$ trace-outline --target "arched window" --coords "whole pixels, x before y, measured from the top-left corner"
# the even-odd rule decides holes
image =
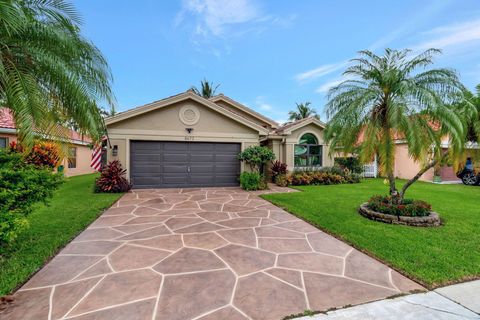
[[[295,145],[294,150],[294,165],[299,168],[320,167],[322,166],[322,158],[323,146],[318,144],[318,141],[314,134],[306,133],[299,138],[299,143]]]

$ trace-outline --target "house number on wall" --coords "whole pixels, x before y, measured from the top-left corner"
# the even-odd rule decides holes
[[[194,140],[194,136],[185,136],[185,141],[193,141]]]

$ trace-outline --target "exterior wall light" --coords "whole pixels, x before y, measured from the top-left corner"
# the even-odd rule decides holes
[[[117,155],[118,157],[118,145],[114,145],[112,151],[112,155],[116,157]]]

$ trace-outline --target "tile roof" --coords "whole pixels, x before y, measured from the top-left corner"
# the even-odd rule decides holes
[[[7,108],[0,108],[0,129],[16,129],[15,123],[12,112]],[[89,143],[93,141],[89,137],[78,132],[70,129],[68,129],[69,133],[68,131],[69,138],[75,141],[79,141],[87,143]]]
[[[14,121],[13,116],[9,109],[5,108],[0,108],[0,128],[2,128],[15,129],[15,125]]]

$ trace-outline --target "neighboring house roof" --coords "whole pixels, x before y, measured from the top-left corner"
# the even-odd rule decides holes
[[[311,116],[313,117],[310,117],[291,122],[287,123],[274,131],[277,134],[289,134],[293,131],[310,124],[314,124],[324,129],[326,125],[315,117]]]
[[[260,125],[241,116],[217,104],[194,93],[190,90],[187,91],[164,99],[163,99],[122,112],[105,119],[105,122],[107,126],[111,124],[155,110],[189,99],[193,100],[204,106],[214,110],[240,123],[257,131],[262,134],[268,134],[269,130]]]
[[[220,100],[234,107],[231,111],[243,117],[243,112],[259,120],[260,122],[268,125],[275,129],[279,127],[279,124],[275,121],[269,118],[238,102],[222,94],[213,97],[208,100],[218,103]],[[235,108],[242,112],[234,112]],[[219,106],[223,107],[222,105]]]
[[[10,109],[6,108],[0,108],[0,133],[16,134],[16,127],[13,115]],[[79,133],[73,130],[66,128],[68,135],[71,140],[71,143],[78,144],[87,144],[93,141],[87,136]]]
[[[15,129],[15,125],[14,121],[13,116],[9,109],[5,108],[0,108],[0,128],[4,128]]]

